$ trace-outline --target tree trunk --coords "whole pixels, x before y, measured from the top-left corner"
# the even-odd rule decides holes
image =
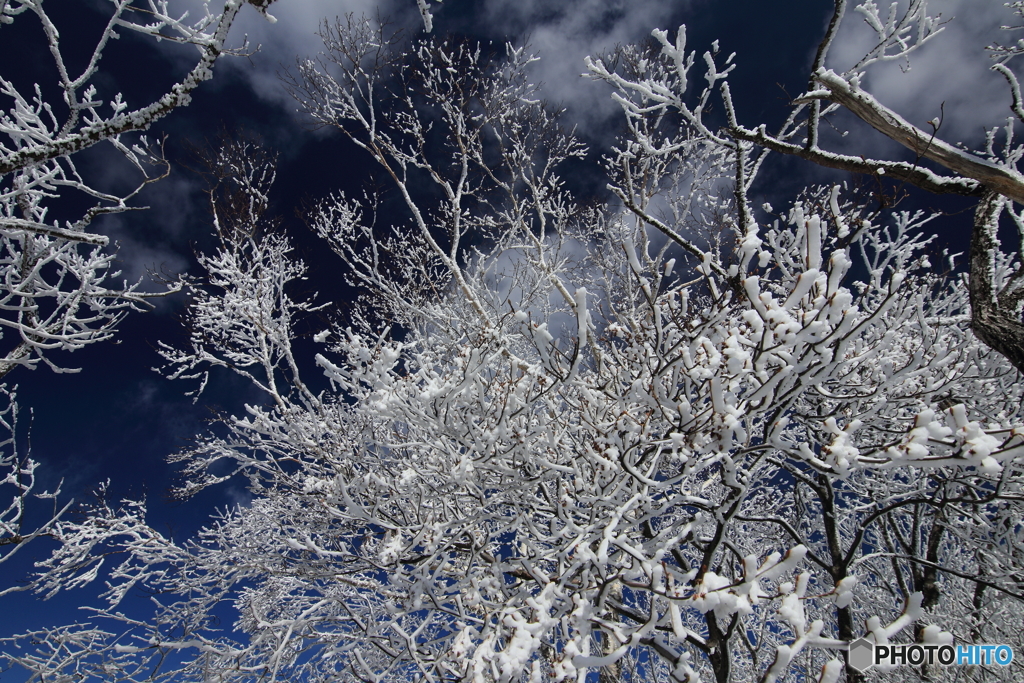
[[[730,683],[731,665],[728,638],[729,634],[721,629],[713,611],[708,611],[705,616],[708,629],[708,636],[707,643],[709,647],[708,656],[714,672],[716,683]]]
[[[991,348],[1005,357],[1016,367],[1019,372],[1024,373],[1024,329],[1019,312],[1015,310],[1005,310],[1000,304],[994,282],[995,253],[998,249],[996,235],[1004,199],[994,192],[989,192],[983,198],[976,209],[971,243],[969,288],[973,331],[978,338]]]
[[[616,661],[615,663],[603,666],[600,670],[598,683],[619,683],[621,679],[621,661]],[[602,629],[601,634],[601,644],[602,654],[606,656],[611,654],[621,645],[616,638],[611,629]],[[610,590],[610,597],[617,602],[622,602],[622,585],[617,579]],[[618,621],[618,616],[614,619]]]

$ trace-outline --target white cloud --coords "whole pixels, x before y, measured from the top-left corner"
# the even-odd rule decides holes
[[[658,0],[571,0],[557,4],[538,0],[483,0],[478,24],[470,30],[489,39],[522,43],[525,39],[542,59],[534,66],[534,76],[543,86],[542,96],[570,107],[572,118],[585,126],[602,122],[617,111],[606,90],[583,78],[585,56],[603,53],[620,44],[634,43],[646,38],[654,28],[666,28],[670,17],[680,11],[680,4]],[[349,13],[372,17],[391,17],[397,25],[418,29],[422,26],[414,0],[347,0],[341,4],[335,0],[280,0],[269,7],[276,21],[272,23],[248,8],[240,14],[231,32],[237,44],[247,35],[251,45],[261,49],[248,60],[228,60],[224,67],[242,74],[261,98],[294,113],[296,106],[278,78],[278,74],[294,65],[296,57],[313,57],[323,48],[316,33],[321,21]],[[455,11],[452,5],[434,4],[434,32],[440,34],[446,33],[446,11]]]
[[[297,109],[280,80],[278,74],[293,67],[297,57],[313,57],[324,48],[317,34],[322,20],[332,21],[337,17],[351,13],[357,16],[364,15],[372,17],[392,15],[388,3],[375,0],[345,0],[340,3],[336,0],[279,0],[268,7],[273,22],[249,8],[240,13],[232,30],[232,36],[239,44],[246,36],[252,48],[260,49],[247,60],[227,60],[227,67],[243,74],[257,94],[266,101],[279,105],[292,113]],[[415,7],[411,0],[406,1],[412,11]]]
[[[533,75],[542,87],[541,93],[544,97],[569,108],[569,119],[586,129],[602,124],[608,117],[619,114],[620,108],[610,99],[608,90],[581,76],[585,72],[584,58],[608,52],[619,45],[636,43],[648,37],[654,28],[675,28],[667,25],[671,16],[680,10],[679,3],[645,0],[573,0],[555,4],[541,0],[485,0],[485,18],[496,34],[503,33],[505,37],[527,38],[532,49],[541,59],[534,66]]]

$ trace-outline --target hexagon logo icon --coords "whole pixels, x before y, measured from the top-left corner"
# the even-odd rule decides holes
[[[874,660],[874,644],[865,638],[860,638],[850,643],[848,653],[848,660],[851,667],[856,670],[862,672],[873,666]]]

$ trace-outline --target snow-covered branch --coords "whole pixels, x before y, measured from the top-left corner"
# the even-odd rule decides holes
[[[49,100],[49,86],[26,89],[0,74],[0,266],[4,284],[0,291],[0,334],[6,333],[0,364],[0,377],[19,365],[33,367],[41,361],[58,371],[69,371],[50,358],[56,350],[68,351],[111,338],[119,321],[130,310],[146,307],[149,298],[177,291],[143,292],[138,283],[117,282],[119,272],[113,267],[115,256],[106,237],[90,230],[96,217],[140,209],[134,202],[144,187],[167,176],[169,165],[163,158],[161,147],[131,134],[146,130],[177,107],[187,105],[199,84],[211,77],[214,64],[224,54],[243,54],[246,48],[229,49],[226,44],[229,29],[244,2],[228,0],[216,15],[206,6],[202,16],[190,18],[187,12],[176,15],[165,0],[112,0],[106,3],[107,22],[86,61],[66,60],[57,23],[40,0],[13,0],[0,7],[0,31],[29,30],[31,23],[38,23],[50,55],[59,97]],[[194,46],[199,54],[192,69],[155,101],[141,106],[128,103],[119,92],[100,96],[105,80],[101,62],[111,42],[126,30]],[[132,190],[118,194],[102,190],[79,172],[75,155],[100,143],[109,143],[139,178]],[[66,213],[67,207],[84,198],[87,208],[76,218],[52,221],[47,215]],[[69,64],[82,64],[80,71],[72,72]]]

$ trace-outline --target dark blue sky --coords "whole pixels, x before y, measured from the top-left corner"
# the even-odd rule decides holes
[[[112,496],[147,497],[152,524],[184,539],[202,525],[214,508],[245,501],[242,482],[227,483],[183,504],[164,499],[177,474],[164,459],[204,431],[211,409],[238,410],[244,402],[258,400],[242,382],[220,373],[196,405],[182,393],[194,386],[165,380],[150,369],[161,363],[153,348],[158,341],[173,343],[185,340],[178,318],[185,301],[178,297],[160,303],[154,312],[132,315],[121,325],[118,343],[98,344],[60,359],[66,366],[83,368],[79,374],[56,375],[43,367],[33,372],[18,368],[5,379],[18,387],[24,413],[22,447],[30,427],[32,456],[44,464],[44,489],[63,479],[64,496],[84,500],[98,483],[110,478]],[[172,178],[149,188],[143,201],[153,207],[149,212],[124,214],[95,225],[122,243],[126,272],[135,276],[154,266],[172,272],[195,268],[191,247],[211,244],[209,216],[196,178],[181,165],[188,161],[187,145],[213,141],[221,130],[257,133],[282,154],[272,207],[312,268],[311,285],[325,302],[349,296],[328,253],[294,214],[303,202],[339,189],[358,190],[370,176],[366,157],[336,135],[308,130],[275,77],[301,51],[316,51],[314,7],[333,12],[346,11],[345,4],[281,0],[270,9],[282,20],[271,26],[250,11],[239,31],[251,29],[268,47],[250,58],[218,65],[214,79],[200,87],[190,107],[173,112],[152,134],[167,134],[167,155],[174,164]],[[596,158],[616,130],[615,109],[600,86],[582,81],[581,49],[643,39],[653,29],[688,24],[690,45],[703,50],[717,37],[723,53],[738,52],[732,86],[743,123],[779,123],[785,115],[787,98],[805,87],[808,67],[832,8],[825,0],[697,0],[673,3],[583,2],[552,3],[446,0],[435,15],[435,34],[457,33],[473,40],[522,42],[527,35],[552,67],[539,70],[549,96],[568,106],[568,123],[577,118]],[[132,35],[112,46],[104,62],[101,88],[122,92],[131,103],[150,101],[187,68],[186,55]],[[0,64],[5,77],[41,83],[45,91],[55,79],[36,19],[26,16],[0,29]],[[85,588],[42,607],[25,594],[7,597],[0,611],[0,637],[20,629],[76,619],[73,609],[97,592]],[[67,48],[84,56],[103,19],[101,2],[51,2]],[[763,196],[774,202],[794,195],[817,171],[788,159],[768,168]],[[123,182],[106,150],[98,149],[79,162],[86,173],[114,184]],[[26,548],[20,563],[0,565],[8,580],[27,569],[27,560],[47,550],[43,541]],[[952,244],[964,245],[967,217],[959,215],[944,228]],[[398,20],[420,31],[412,0],[392,6]],[[602,184],[595,171],[577,174],[581,192],[599,195]],[[355,11],[373,4],[364,0],[351,3]],[[874,139],[870,153],[887,147]],[[880,87],[900,90],[881,78]],[[928,197],[920,205],[939,205]]]

